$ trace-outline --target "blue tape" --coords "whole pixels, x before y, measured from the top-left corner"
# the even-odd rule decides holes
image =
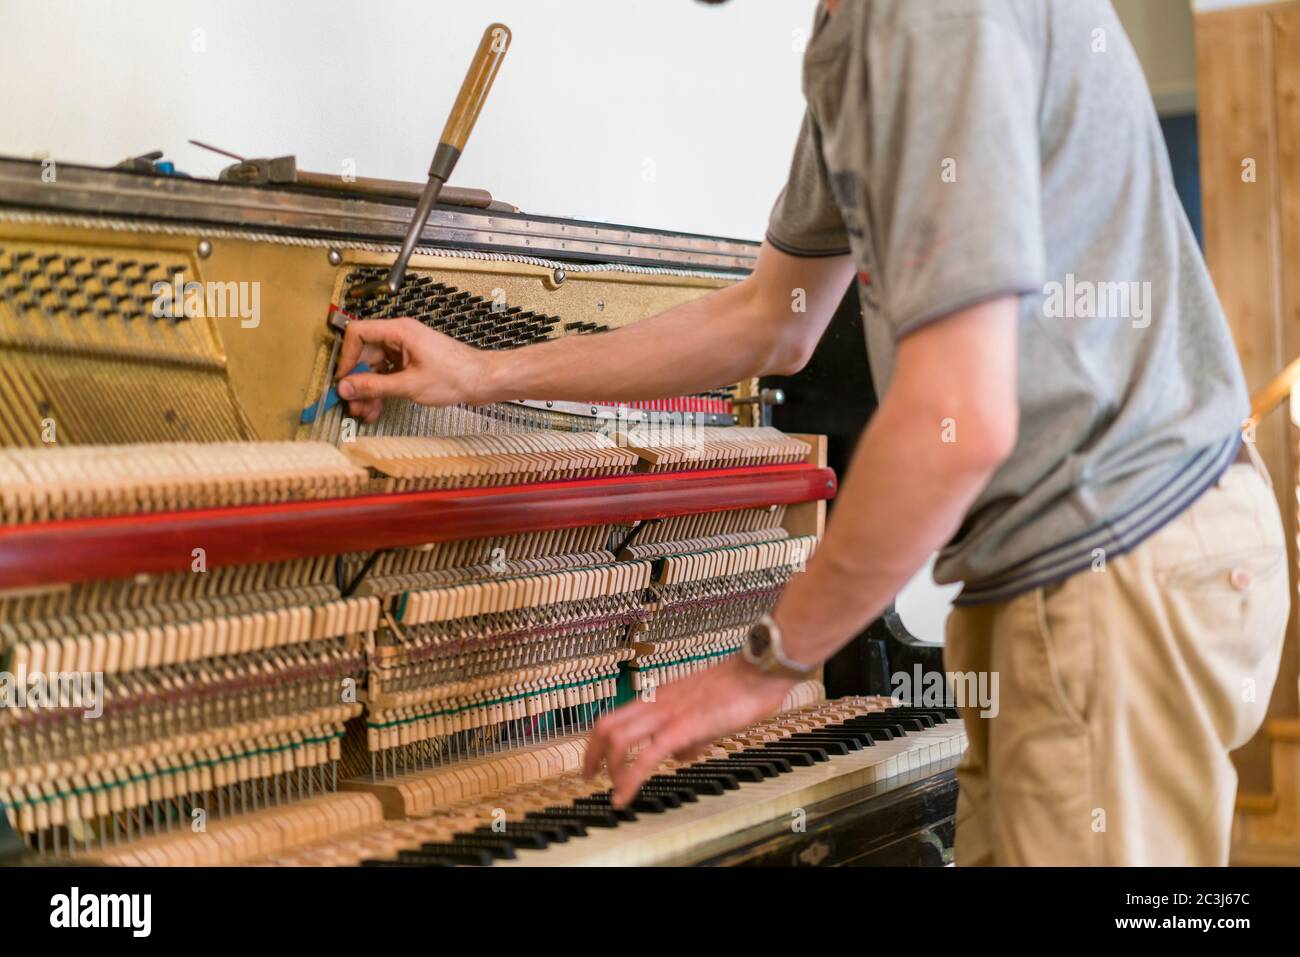
[[[337,389],[337,384],[333,384],[327,391],[324,404],[321,408],[322,414],[334,408],[341,401]],[[310,424],[316,421],[318,401],[303,409],[300,420],[301,424]],[[359,362],[347,375],[372,372],[371,368],[366,362]]]

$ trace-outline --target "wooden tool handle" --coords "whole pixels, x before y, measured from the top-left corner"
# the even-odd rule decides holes
[[[440,138],[440,143],[458,151],[462,150],[474,126],[509,46],[512,32],[504,24],[494,23],[486,28]]]
[[[386,289],[389,294],[396,294],[402,283],[407,265],[443,186],[449,179],[478,117],[510,42],[511,32],[504,24],[493,23],[487,27],[468,70],[434,154],[429,170],[429,178],[417,204],[397,258],[392,265],[386,278],[356,285],[349,289],[348,298],[358,298],[379,293]]]

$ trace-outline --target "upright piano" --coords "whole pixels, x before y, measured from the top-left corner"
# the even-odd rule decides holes
[[[610,807],[607,781],[577,774],[591,723],[620,703],[735,654],[749,626],[816,549],[851,428],[827,439],[817,420],[865,401],[869,391],[826,395],[819,365],[787,382],[730,382],[703,394],[624,404],[554,402],[531,396],[487,407],[426,408],[390,402],[376,424],[352,421],[333,391],[342,318],[411,317],[477,348],[508,349],[555,337],[603,334],[740,280],[753,266],[758,247],[749,242],[531,215],[477,195],[433,208],[399,291],[352,304],[346,290],[384,274],[412,217],[409,199],[302,184],[187,179],[149,163],[106,169],[0,159],[0,660],[0,859],[10,863],[450,865],[943,863],[951,844],[955,764],[965,742],[954,711],[895,703],[857,646],[819,682],[801,683],[774,718],[720,741],[699,761],[665,764],[627,810]]]

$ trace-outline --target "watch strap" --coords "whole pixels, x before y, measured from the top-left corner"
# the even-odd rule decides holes
[[[806,680],[814,676],[818,669],[818,665],[806,666],[789,659],[784,653],[781,630],[770,615],[765,614],[756,622],[751,631],[761,628],[766,631],[768,640],[766,650],[760,655],[755,655],[746,641],[744,658],[763,673],[776,675],[793,680]]]

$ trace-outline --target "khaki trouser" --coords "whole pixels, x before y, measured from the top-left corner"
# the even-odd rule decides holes
[[[1289,606],[1289,578],[1280,516],[1269,485],[1251,464],[1235,464],[1190,508],[1131,552],[1060,582],[1001,603],[956,609],[949,620],[944,666],[951,672],[997,673],[997,714],[981,719],[978,707],[962,709],[970,746],[958,770],[957,865],[1226,865],[1237,780],[1228,753],[1246,742],[1261,725],[1278,671]]]

